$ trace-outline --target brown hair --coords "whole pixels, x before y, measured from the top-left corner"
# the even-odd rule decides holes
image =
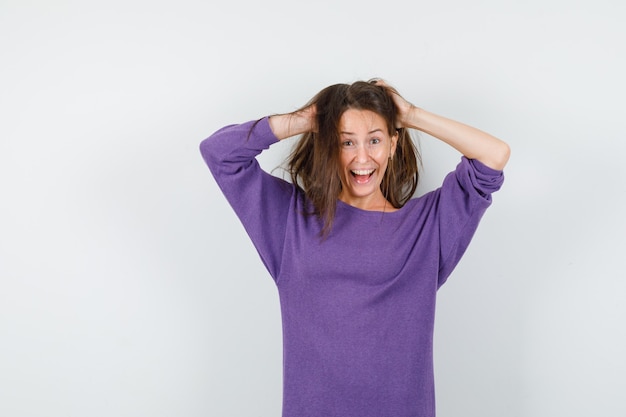
[[[292,182],[300,186],[313,206],[312,214],[324,219],[323,236],[327,235],[333,224],[337,200],[342,188],[339,172],[339,159],[340,149],[339,126],[341,117],[346,110],[351,109],[372,111],[384,118],[390,137],[398,130],[398,140],[394,156],[389,162],[381,184],[381,190],[393,207],[400,208],[411,198],[416,189],[418,181],[418,166],[419,154],[407,130],[403,128],[396,129],[397,109],[390,94],[396,90],[370,82],[359,81],[352,84],[338,84],[327,87],[321,91],[308,103],[301,110],[313,105],[316,109],[317,132],[308,132],[299,140],[287,161],[287,169],[291,176]]]

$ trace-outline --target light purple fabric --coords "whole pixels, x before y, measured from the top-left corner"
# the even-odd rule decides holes
[[[277,141],[269,126],[266,117],[254,126],[254,122],[225,127],[201,143],[201,152],[222,191],[239,217],[278,288],[283,322],[284,370],[283,417],[429,417],[435,415],[432,345],[436,294],[464,253],[484,212],[491,202],[491,193],[500,189],[504,175],[476,161],[463,158],[455,170],[446,177],[441,188],[408,202],[401,210],[389,213],[363,211],[339,201],[332,230],[325,241],[319,238],[322,223],[318,218],[304,214],[309,208],[302,192],[291,184],[261,170],[254,157]]]

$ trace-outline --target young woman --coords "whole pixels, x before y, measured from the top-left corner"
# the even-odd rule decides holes
[[[436,292],[462,257],[494,193],[503,183],[502,171],[509,157],[509,148],[504,142],[482,131],[413,106],[382,80],[328,86],[299,111],[223,128],[201,143],[201,153],[220,187],[240,219],[278,288],[283,322],[284,368],[283,417],[382,417],[435,416],[432,345]],[[418,198],[412,198],[418,180],[418,155],[406,129],[418,129],[451,145],[463,155],[456,169],[445,178],[441,187]],[[254,157],[277,141],[302,134],[287,164],[292,177],[291,183],[262,171]]]

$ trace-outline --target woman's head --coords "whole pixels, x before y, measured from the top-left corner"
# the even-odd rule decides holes
[[[385,210],[389,205],[381,187],[389,164],[393,157],[397,143],[398,135],[397,130],[390,134],[387,123],[383,117],[374,111],[349,108],[341,115],[339,126],[339,174],[342,188],[340,193],[339,199],[353,206],[366,210]]]
[[[383,200],[396,208],[402,207],[414,193],[417,183],[417,161],[419,157],[414,145],[405,129],[396,129],[397,110],[388,87],[378,85],[374,82],[359,82],[351,84],[336,84],[323,89],[304,107],[315,106],[316,112],[317,131],[305,134],[297,144],[288,161],[288,166],[293,181],[301,186],[314,206],[314,213],[325,219],[324,234],[329,231],[333,221],[336,203],[338,198],[357,206]]]

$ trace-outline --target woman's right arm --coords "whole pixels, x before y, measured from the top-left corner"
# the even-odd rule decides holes
[[[287,220],[290,212],[294,211],[295,189],[291,184],[262,170],[255,157],[278,140],[266,118],[259,120],[222,128],[201,143],[200,150],[203,157],[221,190],[240,220],[273,278],[277,279],[280,270]]]

